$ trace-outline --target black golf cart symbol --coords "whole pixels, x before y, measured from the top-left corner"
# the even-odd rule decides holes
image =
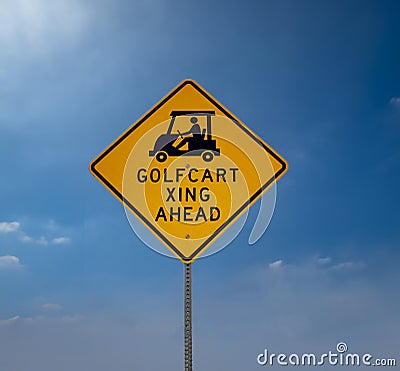
[[[214,156],[220,156],[220,149],[216,147],[216,140],[212,138],[211,122],[212,116],[215,116],[215,111],[172,111],[170,115],[171,117],[167,133],[160,135],[155,142],[154,149],[149,151],[149,156],[155,156],[158,162],[165,162],[169,156],[172,157],[176,157],[184,155],[191,156],[201,156],[205,162],[209,162],[213,160]],[[182,133],[177,129],[177,133],[173,133],[173,128],[176,118],[182,116],[188,116],[192,125],[191,129],[189,131]],[[206,116],[207,126],[201,131],[198,121],[198,116]],[[182,149],[187,143],[187,149]],[[177,140],[181,138],[180,142]]]

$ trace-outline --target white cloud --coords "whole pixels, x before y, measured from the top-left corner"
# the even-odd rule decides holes
[[[45,317],[43,316],[37,316],[33,317],[22,317],[20,318],[20,322],[23,324],[37,324],[44,321],[45,319]]]
[[[333,269],[338,270],[346,270],[351,269],[357,266],[356,265],[356,264],[352,262],[342,262],[333,266]]]
[[[394,105],[398,106],[396,105],[400,106],[400,97],[392,97],[390,100],[390,104]]]
[[[20,320],[21,319],[20,316],[15,316],[13,317],[8,319],[2,320],[0,320],[0,326],[6,326],[14,324]]]
[[[350,261],[339,262],[335,264],[332,264],[333,259],[327,255],[326,257],[314,258],[309,260],[305,263],[297,265],[290,265],[284,264],[284,260],[280,259],[268,264],[270,270],[277,271],[283,268],[301,269],[299,268],[305,264],[307,265],[312,264],[315,268],[315,265],[324,266],[328,269],[338,271],[344,271],[355,270],[363,268],[365,265],[363,262],[359,261],[354,262]]]
[[[66,244],[70,242],[70,238],[65,236],[53,237],[47,235],[50,234],[54,234],[55,230],[61,229],[59,228],[52,219],[43,227],[49,231],[45,235],[38,238],[28,235],[21,227],[21,223],[16,221],[10,222],[0,222],[0,233],[6,234],[7,233],[16,232],[17,239],[24,243],[32,243],[45,246],[49,245],[49,243],[56,245]]]
[[[20,227],[20,224],[21,223],[13,221],[15,222],[0,222],[0,232],[4,233],[8,233],[18,231]]]
[[[48,240],[43,236],[42,236],[34,242],[38,243],[36,244],[44,245],[44,246],[48,245]]]
[[[40,245],[46,246],[50,243],[56,245],[67,244],[70,242],[70,238],[66,237],[60,237],[52,238],[49,242],[49,239],[43,236],[40,236],[42,237],[36,239],[28,235],[21,231],[19,238],[20,241],[26,243],[34,243]]]
[[[317,259],[317,263],[321,265],[326,265],[330,263],[331,263],[332,260],[331,257],[322,257],[324,258],[319,258]]]
[[[67,315],[62,317],[62,321],[65,323],[72,324],[80,322],[84,319],[84,316],[80,315]]]
[[[18,257],[9,255],[4,255],[6,256],[0,256],[0,269],[17,269],[22,267],[22,266]]]
[[[278,260],[274,262],[269,264],[269,267],[272,269],[276,270],[281,268],[283,264],[283,260]]]
[[[59,227],[58,226],[55,221],[56,220],[50,219],[45,225],[45,227],[46,229],[54,231],[55,230]]]
[[[24,233],[21,233],[19,237],[19,240],[26,243],[31,242],[33,242],[33,238],[29,236]]]
[[[49,242],[44,236],[42,236],[39,238],[35,239],[35,238],[28,235],[23,232],[21,232],[19,236],[19,240],[22,242],[27,243],[33,243],[41,245],[46,246],[50,243]]]
[[[80,322],[86,318],[82,315],[78,314],[73,315],[57,316],[56,317],[50,316],[45,316],[41,315],[30,317],[22,317],[19,315],[6,319],[0,319],[0,326],[7,326],[12,325],[18,322],[23,325],[30,324],[44,324],[46,323],[54,325],[61,324],[75,324]],[[62,310],[63,308],[62,306],[55,304],[49,304],[44,305],[47,309],[48,307],[55,308],[58,310]]]
[[[52,243],[57,245],[62,244],[66,244],[70,242],[70,239],[67,237],[59,237],[57,238],[53,238]]]
[[[64,309],[62,305],[54,303],[47,303],[42,305],[42,309],[43,309],[47,311],[62,311]]]

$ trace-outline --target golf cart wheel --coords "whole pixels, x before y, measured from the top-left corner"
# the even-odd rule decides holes
[[[202,154],[202,159],[206,162],[211,162],[213,160],[214,156],[212,152],[207,151]]]
[[[168,156],[166,152],[162,151],[161,151],[156,154],[156,158],[158,162],[162,162],[161,163],[166,161]]]

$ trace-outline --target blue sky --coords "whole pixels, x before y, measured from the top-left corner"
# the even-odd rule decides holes
[[[256,213],[253,209],[245,227],[236,240],[222,252],[194,263],[194,357],[197,370],[257,370],[256,356],[266,348],[279,352],[331,350],[338,341],[347,341],[350,349],[388,356],[398,353],[400,302],[398,298],[400,223],[399,203],[400,127],[400,7],[397,1],[218,1],[86,1],[4,0],[0,1],[0,142],[1,168],[0,199],[0,362],[7,371],[88,370],[174,370],[183,368],[182,293],[182,267],[178,261],[161,256],[144,246],[131,230],[122,206],[89,174],[88,164],[96,155],[185,77],[195,79],[288,160],[289,170],[279,183],[276,210],[266,234],[252,247],[247,242]]]

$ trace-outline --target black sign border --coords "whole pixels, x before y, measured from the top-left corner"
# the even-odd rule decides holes
[[[223,230],[235,220],[237,216],[241,214],[243,210],[261,195],[266,188],[267,188],[287,170],[287,163],[281,158],[270,148],[261,141],[250,131],[232,114],[192,80],[185,80],[155,106],[150,111],[131,127],[120,137],[114,142],[90,164],[90,171],[94,174],[102,181],[123,204],[127,205],[132,212],[139,217],[141,221],[145,224],[171,249],[181,258],[181,260],[188,263],[200,255],[200,254]],[[124,140],[169,100],[182,89],[187,85],[191,85],[201,94],[229,118],[267,152],[272,157],[281,164],[281,168],[257,191],[232,215],[211,235],[188,257],[185,256],[157,229],[113,186],[96,168],[96,165]]]

